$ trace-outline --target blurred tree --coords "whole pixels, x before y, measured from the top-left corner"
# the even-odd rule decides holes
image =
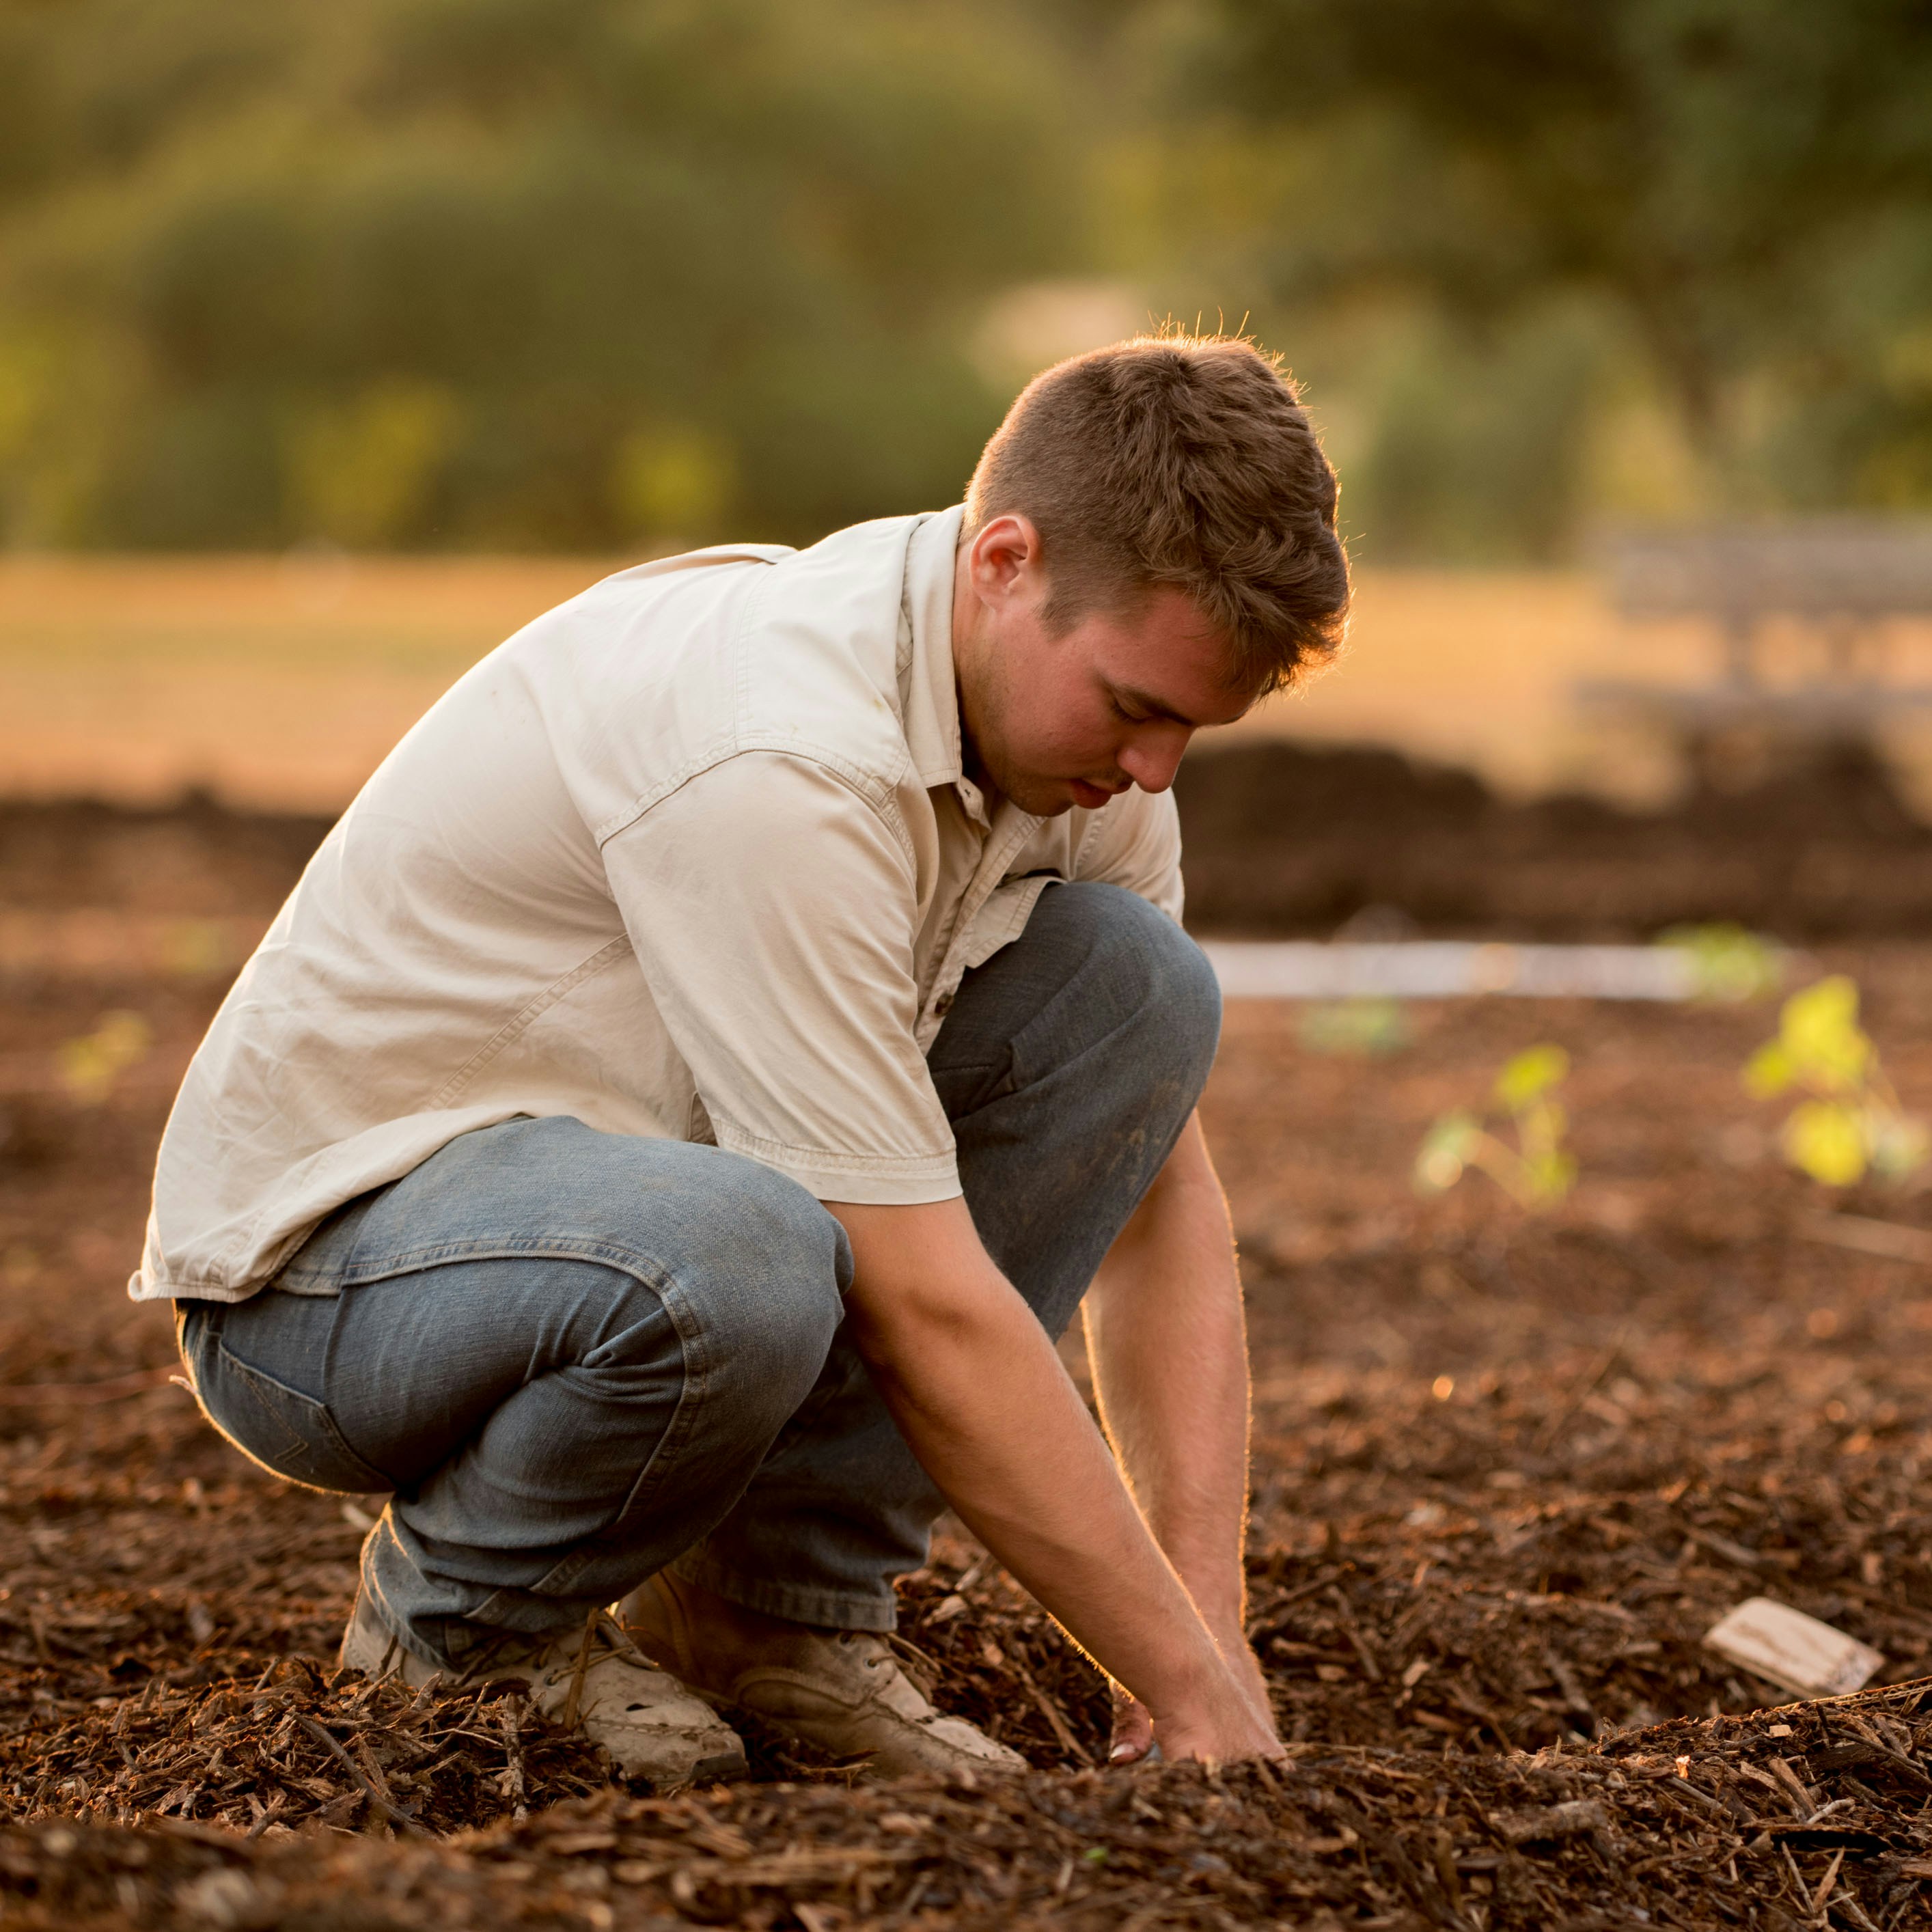
[[[1754,376],[1781,380],[1785,395],[1863,393],[1862,424],[1873,430],[1871,315],[1848,318],[1840,297],[1849,280],[1874,293],[1871,262],[1890,259],[1894,330],[1932,286],[1932,8],[1910,0],[1221,0],[1228,35],[1210,66],[1213,97],[1238,100],[1262,121],[1329,144],[1330,205],[1282,240],[1274,266],[1276,287],[1304,298],[1399,285],[1423,288],[1462,315],[1487,318],[1545,304],[1554,290],[1585,288],[1613,303],[1642,345],[1696,450],[1734,484],[1776,410]],[[1787,444],[1821,434],[1815,409],[1789,411]],[[1839,450],[1838,468],[1877,460],[1872,451]],[[1814,445],[1808,466],[1816,476],[1832,471],[1828,452]]]
[[[418,524],[425,502],[462,422],[461,405],[448,388],[391,377],[370,385],[350,403],[316,405],[294,414],[283,437],[290,508],[298,526],[347,548],[368,548],[392,542]]]
[[[1054,42],[1005,6],[938,0],[341,0],[328,9],[264,9],[242,0],[0,0],[0,539],[129,544],[437,544],[604,547],[743,535],[808,538],[842,520],[954,498],[1003,404],[967,358],[971,322],[992,295],[1063,260],[1077,221]]]
[[[1680,514],[1722,503],[1932,505],[1932,8],[1924,0],[335,0],[326,9],[229,0],[0,0],[0,544],[657,546],[728,535],[806,538],[853,518],[953,497],[1028,356],[1065,351],[1097,316],[1247,324],[1291,358],[1346,476],[1345,515],[1368,558],[1488,562],[1562,556],[1594,513]]]

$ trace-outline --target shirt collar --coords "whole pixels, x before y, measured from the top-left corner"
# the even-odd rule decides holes
[[[964,505],[925,518],[912,536],[908,552],[903,601],[910,642],[900,671],[907,745],[922,788],[958,783],[963,775],[963,748],[952,646],[952,616],[956,553],[964,514]]]

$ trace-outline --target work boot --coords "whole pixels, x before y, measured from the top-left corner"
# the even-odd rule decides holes
[[[884,1636],[866,1631],[827,1631],[748,1610],[662,1572],[637,1589],[618,1606],[619,1619],[641,1649],[696,1688],[755,1714],[782,1732],[842,1758],[866,1756],[867,1776],[886,1778],[920,1772],[1007,1772],[1024,1769],[1024,1760],[964,1720],[940,1714],[908,1676]]]
[[[399,1676],[408,1685],[420,1686],[440,1674],[453,1686],[514,1678],[527,1682],[532,1700],[544,1715],[576,1730],[606,1750],[626,1778],[646,1780],[659,1792],[743,1777],[748,1766],[742,1742],[711,1708],[671,1676],[650,1665],[603,1610],[595,1612],[583,1631],[546,1638],[506,1633],[460,1672],[441,1672],[402,1646],[376,1619],[365,1594],[360,1593],[340,1648],[340,1664],[371,1676]]]

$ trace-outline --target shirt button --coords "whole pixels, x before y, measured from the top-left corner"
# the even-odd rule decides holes
[[[950,992],[942,995],[935,1001],[933,1010],[936,1016],[943,1018],[950,1013],[954,1004],[955,994]]]

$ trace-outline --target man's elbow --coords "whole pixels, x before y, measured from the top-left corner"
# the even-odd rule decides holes
[[[1006,1285],[926,1280],[877,1285],[856,1283],[847,1302],[851,1340],[869,1369],[902,1382],[909,1370],[928,1372],[947,1360],[971,1358],[978,1349],[998,1345],[1002,1330],[1000,1289],[1016,1303],[1018,1298]]]

